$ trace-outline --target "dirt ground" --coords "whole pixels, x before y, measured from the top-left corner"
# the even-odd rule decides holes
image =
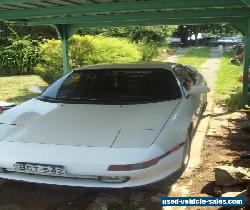
[[[202,154],[202,163],[200,167],[193,172],[192,180],[192,184],[189,188],[189,192],[191,196],[220,196],[221,191],[217,187],[215,183],[214,168],[218,166],[224,166],[224,165],[250,168],[250,159],[241,158],[241,156],[246,150],[250,151],[250,134],[248,130],[249,122],[249,116],[243,112],[225,113],[221,107],[215,107],[214,112],[211,117],[210,124],[204,143]],[[209,209],[234,209],[232,208],[206,207]],[[180,183],[184,183],[189,179],[186,176]],[[244,186],[239,186],[243,190],[247,188]],[[198,208],[186,208],[189,209],[200,209]],[[236,209],[242,209],[240,208],[233,208]]]

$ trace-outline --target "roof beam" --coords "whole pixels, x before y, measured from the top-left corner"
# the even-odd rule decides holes
[[[186,11],[166,12],[154,12],[132,13],[119,14],[105,15],[100,15],[69,17],[65,17],[43,18],[29,21],[28,23],[31,25],[41,25],[70,24],[98,22],[103,22],[128,21],[141,20],[148,21],[154,19],[174,19],[197,18],[215,18],[215,24],[221,18],[239,18],[250,17],[250,9],[246,9],[220,10],[215,10],[217,9],[209,10]]]
[[[152,1],[138,2],[139,1],[133,2],[122,2],[110,3],[90,4],[67,6],[63,6],[43,8],[33,9],[29,9],[14,11],[1,11],[0,15],[0,19],[4,20],[9,19],[26,19],[38,17],[59,16],[72,15],[72,14],[76,15],[92,13],[102,13],[130,11],[156,10],[165,9],[163,10],[186,9],[223,8],[227,7],[241,7],[245,5],[238,0],[212,0],[208,1],[200,0],[189,0],[187,4],[187,0],[180,0],[176,1],[170,0],[150,0]]]
[[[29,3],[34,2],[32,3],[37,2],[39,1],[37,0],[0,0],[0,4],[18,4],[25,3]]]
[[[230,24],[233,26],[233,27],[244,35],[247,34],[247,29],[248,29],[247,27],[248,21],[246,18],[246,20],[234,22]]]
[[[242,0],[240,1],[249,7],[250,5],[250,0]]]
[[[162,19],[156,20],[158,19],[146,21],[142,20],[126,21],[106,22],[85,23],[81,24],[75,24],[71,25],[72,28],[97,27],[113,27],[132,26],[142,26],[161,25],[178,25],[182,24],[189,25],[198,25],[215,23],[234,23],[243,22],[244,20],[245,19],[237,18],[220,18],[219,20],[214,18],[205,19],[197,18],[192,18],[188,19]]]

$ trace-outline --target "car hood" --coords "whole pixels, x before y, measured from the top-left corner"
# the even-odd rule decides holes
[[[142,104],[126,105],[111,105],[89,104],[64,104],[44,102],[36,99],[33,99],[11,109],[0,115],[0,141],[35,143],[47,144],[70,145],[93,147],[149,147],[153,142],[176,108],[180,100],[176,100],[163,102]]]

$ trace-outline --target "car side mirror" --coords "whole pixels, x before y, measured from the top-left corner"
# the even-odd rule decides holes
[[[199,95],[200,94],[209,92],[211,90],[206,86],[201,85],[199,86],[192,86],[189,91],[189,95]]]

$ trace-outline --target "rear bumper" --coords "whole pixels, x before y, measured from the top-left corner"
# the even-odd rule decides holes
[[[15,162],[23,162],[40,163],[56,165],[63,165],[66,169],[68,175],[74,177],[57,177],[22,173],[18,172],[8,172],[0,173],[0,178],[37,183],[72,186],[107,188],[121,188],[141,186],[153,183],[161,180],[178,170],[181,166],[183,147],[166,157],[160,160],[157,164],[146,169],[130,171],[107,171],[108,166],[111,164],[118,164],[140,162],[158,156],[162,151],[157,146],[153,146],[150,148],[144,149],[92,148],[57,145],[51,145],[29,144],[13,142],[0,142],[0,166],[1,168],[13,170]],[[102,183],[99,179],[100,176],[127,176],[131,178],[128,181],[123,183]]]

